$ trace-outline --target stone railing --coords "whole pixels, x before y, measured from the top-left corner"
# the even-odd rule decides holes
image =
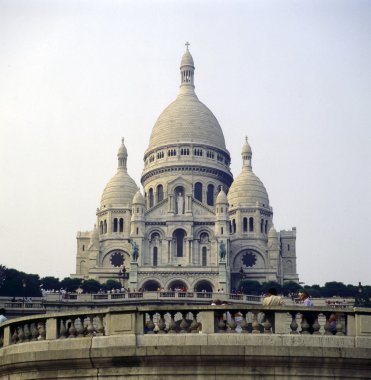
[[[239,333],[244,334],[286,334],[351,336],[366,335],[371,337],[371,309],[352,309],[335,311],[327,307],[308,308],[295,305],[291,306],[270,308],[254,305],[188,306],[167,306],[114,307],[106,309],[94,309],[82,311],[62,312],[12,319],[2,324],[0,328],[0,346],[7,346],[32,341],[84,337],[106,336],[127,333],[143,335],[150,334],[198,333],[211,334]]]
[[[299,305],[265,308],[260,305],[235,304],[227,305],[183,305],[125,306],[80,310],[76,308],[57,312],[11,319],[0,325],[0,380],[19,379],[97,379],[102,377],[129,378],[147,378],[171,380],[175,378],[261,378],[272,380],[279,378],[308,379],[332,378],[341,379],[368,379],[371,372],[371,309],[351,308],[334,310],[330,307],[305,308]],[[329,326],[334,316],[336,335]]]

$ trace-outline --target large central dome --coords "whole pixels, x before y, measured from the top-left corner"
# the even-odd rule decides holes
[[[148,148],[147,153],[158,148],[165,146],[182,143],[200,144],[226,151],[225,139],[221,128],[218,121],[211,111],[198,99],[194,91],[194,69],[193,59],[190,53],[187,49],[182,58],[180,67],[181,75],[181,81],[180,92],[178,96],[161,114],[153,127]]]
[[[224,150],[226,150],[224,136],[221,128],[216,118],[210,110],[202,103],[198,99],[196,95],[186,94],[180,94],[175,101],[170,104],[160,115],[152,131],[149,146],[149,150],[162,146],[170,144],[185,143],[194,143],[207,145]]]

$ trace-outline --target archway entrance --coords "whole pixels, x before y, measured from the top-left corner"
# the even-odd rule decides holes
[[[203,280],[201,281],[200,281],[195,285],[195,289],[193,289],[197,292],[204,292],[211,293],[213,292],[213,288],[212,284],[209,281]]]
[[[176,290],[182,290],[187,289],[187,286],[185,282],[181,280],[175,280],[169,284],[169,289],[170,287],[173,291]]]
[[[159,282],[155,280],[149,280],[145,282],[142,287],[145,291],[156,291],[160,288],[161,290],[161,286]]]

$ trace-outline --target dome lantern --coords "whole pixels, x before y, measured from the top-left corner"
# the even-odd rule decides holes
[[[128,158],[127,150],[124,144],[124,138],[122,138],[122,144],[119,149],[118,152],[117,156],[118,158],[118,169],[122,169],[126,170],[127,168],[127,156]]]
[[[252,157],[252,151],[250,146],[248,142],[248,138],[246,135],[245,139],[245,143],[243,146],[241,155],[242,155],[243,165],[244,169],[245,167],[250,169],[250,170],[252,169],[252,165],[251,161]]]
[[[186,42],[186,51],[183,55],[181,61],[180,67],[181,77],[181,83],[180,87],[181,89],[181,93],[189,93],[194,94],[194,70],[195,70],[193,58],[189,51],[189,47],[190,43]]]

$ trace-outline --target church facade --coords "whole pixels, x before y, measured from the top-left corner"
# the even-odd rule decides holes
[[[103,191],[101,202],[96,214],[97,220],[93,231],[77,233],[76,277],[104,282],[110,279],[120,280],[126,288],[147,290],[183,288],[199,291],[228,291],[239,286],[241,279],[264,281],[276,281],[282,284],[287,281],[298,281],[296,270],[296,229],[277,232],[273,224],[273,212],[265,187],[252,170],[252,150],[247,140],[242,144],[241,173],[234,179],[230,169],[230,154],[226,146],[223,132],[215,116],[196,96],[194,82],[194,61],[187,47],[180,64],[181,81],[179,95],[160,115],[151,132],[148,147],[144,154],[144,167],[141,178],[143,194],[127,171],[127,150],[123,140],[118,152],[118,169]]]

